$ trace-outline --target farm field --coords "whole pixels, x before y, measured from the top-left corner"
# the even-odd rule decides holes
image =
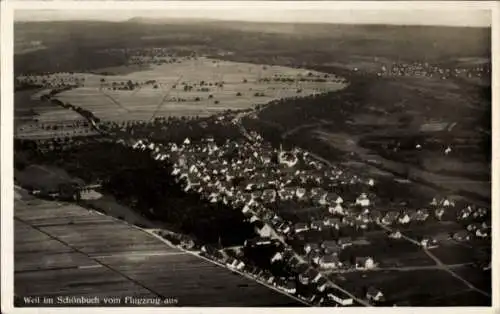
[[[489,301],[480,294],[469,290],[467,286],[443,270],[435,269],[426,269],[428,270],[400,271],[387,271],[343,274],[337,281],[345,287],[356,293],[362,298],[363,288],[372,286],[382,291],[389,306],[395,304],[409,306],[429,305],[428,301],[439,295],[439,300],[434,300],[435,305],[452,306],[461,300],[457,295],[466,295],[471,293],[475,294],[474,304],[466,303],[469,305],[483,306],[488,305]]]
[[[136,296],[153,297],[158,295],[178,299],[179,306],[297,306],[297,302],[290,298],[209,262],[169,246],[150,234],[113,218],[90,211],[76,205],[32,199],[33,200],[16,200],[14,209],[15,223],[15,265],[14,288],[16,296],[53,296],[57,295],[80,296]],[[106,238],[106,245],[102,245],[102,240]]]
[[[108,76],[84,73],[66,73],[32,77],[35,81],[42,80],[49,82],[84,82],[83,86],[58,94],[58,99],[89,110],[102,120],[148,120],[155,112],[159,116],[208,116],[223,111],[245,109],[277,99],[317,94],[341,89],[346,86],[345,81],[332,75],[326,75],[320,72],[277,66],[267,66],[202,58],[197,58],[168,64],[156,65],[150,68],[123,75]],[[123,89],[129,84],[139,84],[131,90]],[[54,113],[48,112],[40,113],[41,119]],[[289,81],[276,81],[283,78]]]
[[[357,141],[357,137],[342,133],[333,133],[318,129],[311,132],[315,138],[319,139],[330,145],[336,149],[346,152],[353,152],[363,160],[371,161],[369,163],[379,165],[384,169],[400,174],[406,174],[411,175],[411,180],[425,182],[429,182],[437,186],[458,194],[462,191],[468,191],[481,198],[487,198],[491,197],[490,182],[474,180],[426,171],[420,169],[406,163],[390,160],[382,157],[375,152],[364,148],[358,145]]]
[[[49,102],[44,102],[39,99],[41,95],[50,91],[42,88],[41,90],[30,90],[16,91],[14,94],[14,135],[16,138],[31,139],[44,139],[61,138],[69,136],[88,136],[97,134],[89,127],[85,127],[82,125],[77,126],[76,124],[81,124],[86,120],[79,114],[73,111],[59,107]]]
[[[48,122],[46,123],[53,122],[83,120],[81,116],[77,113],[57,106],[49,102],[44,102],[39,99],[41,95],[48,92],[49,90],[42,89],[44,90],[30,90],[18,91],[14,93],[14,112],[15,124],[18,129],[27,124],[31,124],[37,121],[41,123]]]

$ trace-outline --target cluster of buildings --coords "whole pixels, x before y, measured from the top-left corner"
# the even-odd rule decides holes
[[[20,85],[25,84],[35,86],[41,86],[45,88],[60,88],[69,87],[74,88],[84,86],[85,81],[85,77],[83,74],[75,75],[74,73],[64,72],[54,72],[56,73],[51,73],[36,75],[30,75],[18,76],[15,83]]]
[[[258,238],[248,241],[247,245],[268,243],[272,239],[286,240],[313,228],[334,228],[349,222],[340,218],[334,219],[332,213],[345,213],[348,207],[344,203],[343,197],[333,192],[329,192],[318,184],[359,184],[374,185],[373,179],[363,183],[359,177],[349,177],[338,169],[329,169],[300,149],[290,151],[276,150],[261,141],[252,142],[236,142],[228,141],[222,145],[217,145],[213,139],[209,138],[196,144],[187,139],[182,144],[170,143],[163,145],[139,141],[134,145],[135,149],[150,150],[156,160],[169,160],[174,163],[172,173],[184,187],[184,191],[200,193],[208,202],[230,204],[237,210],[241,210],[246,219],[254,225]],[[271,207],[278,202],[294,202],[305,207],[316,206],[326,218],[320,221],[294,222],[288,221],[278,216]],[[313,259],[320,268],[328,268],[341,266],[329,243],[325,242],[327,254]],[[359,257],[355,266],[362,269],[375,267],[375,263],[371,257]],[[368,206],[370,202],[367,194],[362,193],[354,200],[355,206]],[[244,269],[244,263],[223,260],[231,267]],[[291,283],[281,283],[276,284],[289,290]],[[310,265],[303,255],[305,265]],[[287,279],[280,279],[287,282],[294,282]],[[285,256],[285,251],[277,253]],[[220,253],[218,260],[221,261]]]
[[[413,220],[424,221],[432,214],[429,210],[412,210],[382,213],[371,209],[376,198],[373,193],[363,192],[356,194],[347,192],[343,195],[333,192],[335,187],[353,185],[364,186],[368,189],[376,184],[372,178],[366,180],[338,169],[326,167],[300,148],[289,151],[277,150],[259,140],[252,142],[244,141],[238,142],[228,141],[222,145],[217,145],[211,137],[195,144],[186,138],[182,144],[171,143],[160,145],[141,140],[134,144],[134,148],[151,151],[156,160],[168,160],[173,162],[173,174],[184,187],[185,192],[199,193],[208,201],[213,203],[222,202],[242,211],[247,220],[254,224],[258,238],[248,241],[247,245],[266,244],[272,239],[298,239],[303,241],[294,241],[293,251],[300,252],[305,264],[314,266],[318,271],[331,269],[352,268],[359,270],[369,270],[377,267],[377,263],[372,256],[356,256],[354,263],[342,261],[338,254],[345,248],[354,244],[352,237],[340,237],[336,239],[319,239],[315,242],[306,241],[308,232],[329,229],[351,228],[362,232],[378,222],[388,225],[397,224],[406,224]],[[300,221],[287,220],[277,215],[273,206],[280,204],[284,206],[292,203],[300,209],[311,210],[317,214],[308,219]],[[240,270],[245,269],[245,262],[223,259],[224,263]],[[282,259],[286,251],[280,252],[272,259]],[[218,260],[222,261],[222,253],[217,253]]]
[[[135,143],[134,148],[150,151],[156,160],[168,160],[174,164],[172,173],[183,186],[185,191],[198,193],[209,202],[227,204],[242,212],[246,219],[254,225],[258,238],[247,241],[246,245],[264,245],[274,241],[292,243],[289,247],[301,257],[297,260],[308,266],[304,273],[315,269],[321,277],[321,271],[354,269],[362,271],[377,268],[379,263],[373,256],[355,256],[353,261],[342,260],[339,255],[345,248],[355,245],[357,237],[341,236],[334,238],[325,238],[310,236],[326,230],[353,230],[362,237],[362,232],[378,225],[393,226],[395,231],[388,238],[398,239],[402,236],[398,229],[412,223],[424,223],[430,219],[438,222],[446,214],[457,212],[455,202],[449,198],[435,199],[425,208],[416,209],[406,208],[395,210],[377,210],[378,196],[370,189],[376,185],[375,179],[366,179],[340,169],[326,166],[298,147],[291,150],[274,149],[257,135],[252,134],[254,141],[228,141],[219,145],[210,137],[194,142],[187,138],[180,144],[171,142],[164,145],[141,140]],[[228,267],[252,272],[244,262],[232,257],[223,258],[223,253],[216,253],[218,261],[223,261]],[[480,238],[492,227],[486,223],[469,223],[466,231],[469,236],[474,233]],[[470,216],[479,217],[487,215],[487,210],[470,206],[458,211],[460,220]],[[269,281],[287,291],[293,291],[293,280],[281,278],[284,283],[276,283],[263,273],[261,280]],[[437,238],[427,237],[420,240],[422,247],[431,248],[439,246]],[[285,259],[287,249],[285,245],[270,262]],[[459,231],[452,238],[462,241],[465,237]],[[305,216],[296,218],[293,213],[306,212]]]
[[[472,205],[468,205],[457,212],[457,220],[467,227],[463,230],[454,234],[453,238],[458,241],[466,241],[470,240],[474,238],[479,239],[491,239],[491,225],[490,212],[486,208],[482,207],[477,207]]]
[[[477,66],[468,68],[462,67],[450,67],[446,68],[433,65],[427,63],[415,62],[413,63],[395,63],[390,66],[383,65],[377,73],[378,76],[402,76],[425,77],[434,77],[443,79],[447,79],[453,77],[471,78],[475,77],[479,78],[488,76],[490,72],[490,66]]]

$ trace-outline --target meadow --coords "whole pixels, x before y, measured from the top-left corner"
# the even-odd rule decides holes
[[[184,58],[175,62],[157,65],[134,72],[120,75],[104,75],[85,73],[57,73],[48,75],[30,76],[30,79],[47,84],[70,83],[78,82],[79,87],[58,94],[57,99],[89,110],[102,120],[147,120],[154,116],[208,116],[227,110],[242,110],[277,99],[300,97],[339,90],[346,86],[346,81],[331,74],[279,66],[270,66],[218,60],[206,58]],[[54,113],[50,111],[40,113],[41,121]],[[40,96],[35,94],[35,98]]]

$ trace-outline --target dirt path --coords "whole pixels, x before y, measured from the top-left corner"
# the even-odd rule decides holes
[[[294,128],[283,133],[281,137],[284,139],[300,131],[305,129],[318,127],[332,124],[334,122],[324,121],[320,121],[320,122],[308,124],[301,125]]]
[[[336,274],[353,273],[358,272],[363,273],[367,273],[389,271],[399,271],[403,272],[407,271],[428,270],[432,270],[441,269],[440,265],[427,265],[425,266],[415,266],[393,267],[386,267],[376,268],[369,270],[348,269],[346,270],[337,270],[325,271],[325,273],[330,274]],[[445,266],[451,269],[464,267],[472,265],[474,263],[462,263],[460,264],[449,264]]]
[[[461,281],[471,289],[476,291],[487,297],[491,297],[492,295],[476,287],[466,280],[454,272],[449,265],[444,264],[442,261],[433,254],[426,248],[422,246],[419,242],[401,233],[401,237],[406,240],[422,248],[423,251],[436,263],[436,267],[445,271],[452,275],[454,277]],[[394,231],[391,227],[386,226],[379,222],[377,223],[380,227],[392,233]]]

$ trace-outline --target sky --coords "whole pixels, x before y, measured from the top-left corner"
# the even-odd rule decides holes
[[[211,19],[220,20],[263,22],[329,23],[368,24],[428,25],[434,25],[487,27],[491,26],[491,14],[489,10],[474,8],[462,9],[439,9],[408,9],[404,10],[398,9],[349,9],[331,6],[283,6],[279,8],[269,5],[262,5],[240,2],[239,5],[198,6],[190,5],[179,5],[167,7],[156,7],[152,10],[137,10],[136,8],[128,10],[119,10],[111,8],[96,10],[83,9],[63,10],[31,10],[17,9],[14,16],[16,21],[84,20],[123,21],[134,17],[153,18]]]

